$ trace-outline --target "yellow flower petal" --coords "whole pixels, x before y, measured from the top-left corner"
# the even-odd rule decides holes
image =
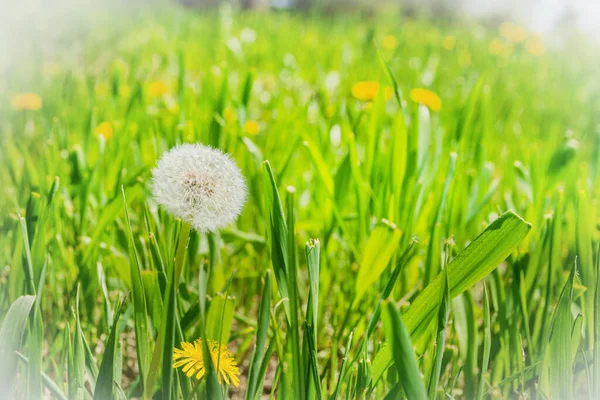
[[[182,349],[174,349],[173,358],[174,361],[173,368],[183,367],[182,371],[189,377],[195,376],[196,379],[202,379],[205,374],[203,346],[202,341],[199,339],[192,343],[182,342],[181,345]],[[217,375],[219,383],[225,382],[227,384],[232,384],[238,387],[240,382],[239,377],[240,372],[234,359],[225,345],[219,345],[216,341],[209,340],[208,345],[213,364],[217,370]]]
[[[527,31],[522,27],[513,23],[509,22],[505,22],[500,25],[499,30],[500,34],[505,38],[515,43],[519,43],[525,40],[527,36]]]
[[[158,80],[150,83],[147,88],[147,93],[152,97],[160,97],[167,93],[168,92],[168,88],[166,84],[162,81]]]
[[[352,96],[359,100],[364,101],[371,101],[376,98],[380,87],[380,83],[375,81],[362,81],[356,83],[352,88]]]
[[[395,36],[391,35],[386,35],[383,39],[382,43],[383,47],[384,48],[388,50],[392,50],[396,48],[398,44],[397,38]]]
[[[441,110],[442,106],[442,101],[440,97],[434,92],[428,89],[422,88],[416,88],[411,90],[410,95],[411,100],[419,104],[424,105],[433,111],[437,111]]]
[[[113,128],[111,123],[109,122],[103,122],[97,126],[94,131],[97,136],[102,136],[105,140],[109,140],[113,135]]]
[[[451,50],[454,49],[456,42],[456,38],[453,36],[450,35],[445,37],[444,38],[442,42],[442,47],[447,50]]]
[[[259,133],[260,131],[260,126],[257,121],[251,120],[247,120],[244,125],[244,130],[247,134],[251,135],[255,135]]]
[[[38,95],[34,93],[19,93],[12,96],[10,103],[12,108],[16,110],[31,110],[33,111],[41,109],[42,105],[42,98]]]
[[[525,45],[526,51],[535,56],[541,56],[544,52],[545,50],[544,45],[542,41],[539,37],[535,36],[534,36],[527,41]]]

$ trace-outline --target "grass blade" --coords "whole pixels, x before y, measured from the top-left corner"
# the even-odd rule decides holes
[[[454,298],[472,286],[496,268],[498,264],[506,258],[526,236],[532,226],[512,211],[508,211],[501,216],[491,224],[455,258],[447,265],[447,270],[450,298]],[[429,300],[432,298],[439,298],[440,293],[443,289],[443,277],[440,273],[419,295],[404,314],[404,323],[413,340],[418,340],[427,329],[437,305]],[[377,355],[378,362],[384,365],[390,365],[393,359],[389,346],[384,346]],[[374,381],[378,380],[380,376],[375,376]]]
[[[411,399],[427,399],[427,392],[425,388],[410,339],[410,335],[400,316],[396,308],[392,302],[388,302],[384,308],[382,313],[386,339],[389,344],[398,373],[400,377],[400,381],[408,398]]]
[[[259,316],[257,325],[256,342],[250,364],[248,375],[248,384],[245,399],[250,400],[256,398],[257,394],[262,392],[262,387],[259,387],[258,382],[261,363],[264,363],[263,354],[268,332],[270,307],[271,287],[271,276],[268,270],[265,275],[264,283],[261,300],[259,308]]]
[[[16,352],[19,350],[30,312],[35,301],[36,296],[26,295],[18,298],[12,303],[5,317],[0,328],[0,360],[3,360],[0,364],[0,389],[5,394],[9,393],[12,386],[12,382],[16,373],[16,367],[18,359]]]
[[[124,298],[122,298],[115,312],[113,323],[108,340],[106,343],[104,355],[99,369],[99,373],[94,392],[93,400],[105,400],[114,398],[113,392],[114,374],[114,365],[117,352],[118,341],[117,337],[118,333],[118,323],[124,307]]]

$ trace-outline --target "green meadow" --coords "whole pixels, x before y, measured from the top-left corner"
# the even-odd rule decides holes
[[[582,37],[565,34],[559,42],[546,42],[520,26],[406,17],[393,7],[367,15],[240,11],[229,7],[203,12],[174,6],[137,13],[116,13],[88,26],[67,30],[52,48],[36,47],[5,70],[0,96],[0,397],[19,399],[476,399],[596,399],[600,397],[600,84],[597,69],[600,51]],[[236,221],[210,231],[169,211],[155,196],[153,172],[162,156],[181,143],[201,143],[229,154],[245,178],[246,202]],[[228,207],[232,196],[210,207]],[[220,175],[206,193],[219,190]],[[174,203],[188,193],[173,191]]]

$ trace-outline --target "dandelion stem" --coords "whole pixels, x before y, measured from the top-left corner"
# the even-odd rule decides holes
[[[175,287],[178,286],[181,273],[183,267],[183,263],[185,258],[185,252],[188,246],[191,228],[191,224],[186,221],[182,222],[182,226],[177,247],[175,261]]]

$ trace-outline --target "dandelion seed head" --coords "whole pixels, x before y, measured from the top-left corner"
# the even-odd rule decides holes
[[[188,222],[197,230],[203,232],[217,230],[233,222],[242,211],[246,196],[246,186],[244,178],[234,161],[230,156],[216,149],[200,144],[181,144],[166,152],[158,162],[157,167],[153,169],[152,190],[155,199],[163,208],[176,217]]]

